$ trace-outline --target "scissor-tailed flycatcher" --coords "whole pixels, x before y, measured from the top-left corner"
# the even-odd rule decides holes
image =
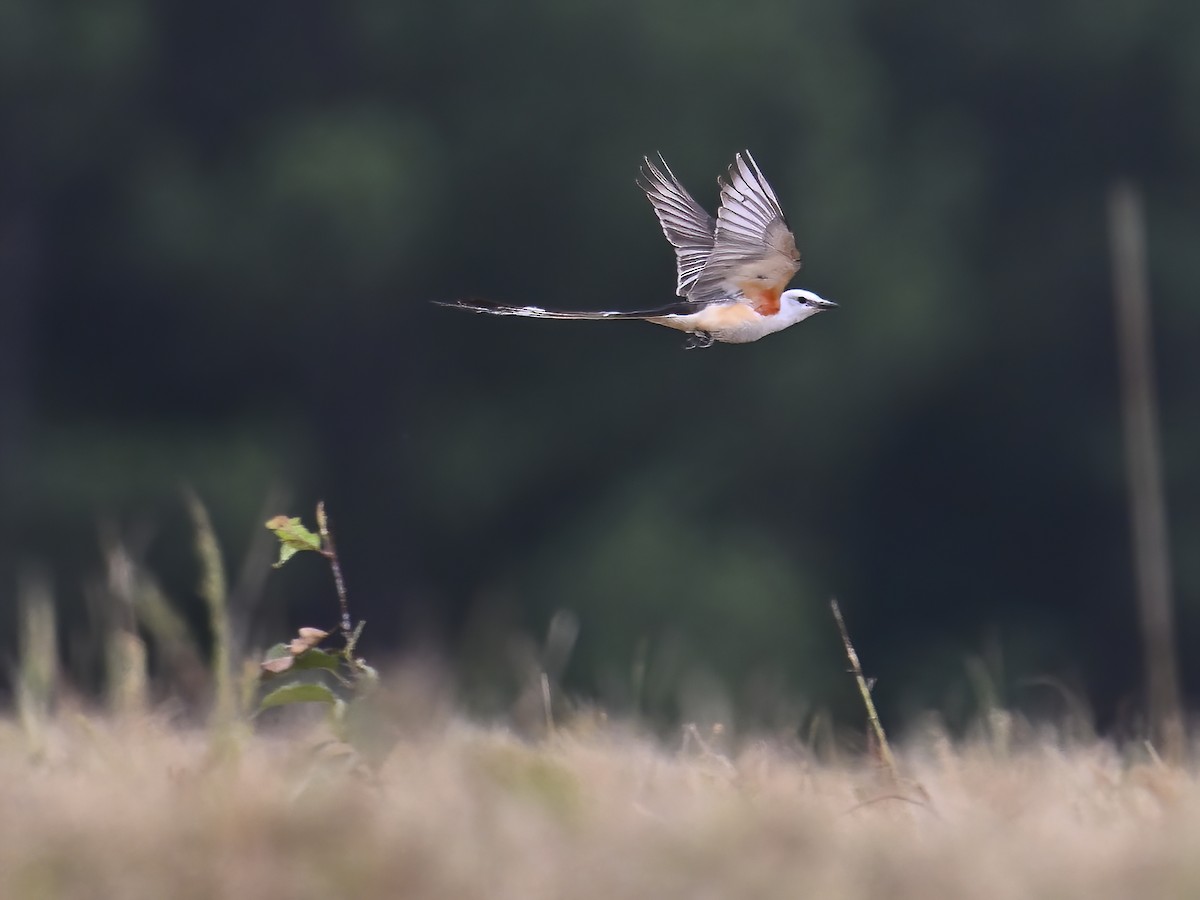
[[[725,178],[719,180],[721,204],[715,221],[691,196],[673,174],[660,154],[658,165],[646,157],[637,184],[646,192],[667,238],[676,250],[678,271],[677,294],[683,299],[662,307],[628,311],[562,311],[533,306],[515,306],[476,301],[459,301],[440,304],[482,313],[540,318],[592,320],[641,319],[689,333],[687,348],[710,346],[714,342],[749,343],[837,305],[807,290],[784,288],[801,266],[801,258],[777,198],[748,151],[737,155]]]

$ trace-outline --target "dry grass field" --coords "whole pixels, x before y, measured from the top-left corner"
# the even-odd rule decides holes
[[[801,746],[748,740],[720,751],[695,735],[673,742],[655,741],[603,721],[581,720],[534,741],[443,714],[405,732],[375,777],[344,769],[335,755],[315,753],[316,735],[240,733],[223,741],[147,717],[104,718],[61,712],[45,729],[40,755],[30,758],[28,734],[11,720],[0,724],[0,896],[22,900],[49,898],[397,898],[829,898],[1136,898],[1200,896],[1200,782],[1193,767],[1169,768],[1144,747],[1121,752],[1103,743],[1071,745],[1045,736],[1002,746],[995,740],[956,745],[934,734],[898,751],[899,785],[868,757],[819,761]]]
[[[54,607],[47,591],[29,590],[23,600],[13,715],[0,718],[0,900],[149,900],[357,898],[488,898],[492,900],[719,898],[1111,900],[1200,897],[1200,757],[1194,749],[1182,765],[1164,763],[1150,744],[1113,745],[1095,738],[1082,713],[1055,732],[986,704],[973,739],[953,742],[931,720],[890,751],[881,727],[835,736],[832,726],[807,728],[808,736],[762,739],[705,726],[658,736],[579,707],[560,695],[544,669],[511,708],[512,729],[481,724],[464,715],[446,673],[415,663],[381,676],[351,653],[358,633],[343,638],[343,651],[317,652],[327,633],[303,628],[279,652],[246,660],[240,681],[233,672],[222,578],[214,573],[206,582],[216,644],[208,677],[195,650],[184,653],[162,597],[132,582],[121,608],[138,610],[160,653],[166,681],[150,689],[146,645],[133,630],[114,628],[95,637],[107,650],[103,712],[89,712],[58,668]],[[291,676],[334,682],[340,689],[277,708],[267,701],[300,685]],[[869,719],[874,705],[836,603],[831,606]],[[195,670],[201,687],[191,699],[167,687]],[[199,554],[219,574],[214,541]]]

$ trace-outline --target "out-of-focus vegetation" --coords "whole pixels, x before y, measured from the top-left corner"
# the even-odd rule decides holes
[[[794,743],[752,742],[732,751],[699,735],[665,747],[587,719],[534,746],[506,733],[435,720],[410,731],[372,781],[336,774],[306,749],[278,735],[245,742],[236,758],[214,760],[201,732],[177,732],[138,718],[110,721],[76,715],[57,721],[48,734],[47,765],[30,766],[18,730],[0,720],[0,769],[6,802],[0,815],[0,892],[11,898],[292,898],[421,896],[559,898],[742,896],[854,898],[933,896],[1099,898],[1192,896],[1198,880],[1194,848],[1200,821],[1200,788],[1193,768],[1172,768],[1092,743],[1057,747],[1035,741],[1010,747],[994,739],[956,748],[934,732],[900,758],[910,783],[900,792],[870,766],[823,758]]]
[[[105,543],[115,538],[204,623],[180,482],[188,481],[210,506],[248,632],[267,642],[328,605],[300,563],[262,589],[263,555],[253,547],[273,491],[332,503],[357,612],[370,621],[371,658],[431,642],[454,657],[481,707],[506,703],[497,687],[531,657],[510,635],[541,641],[556,610],[570,610],[579,626],[562,678],[612,708],[674,715],[702,694],[761,721],[790,720],[797,704],[850,700],[825,599],[839,595],[887,715],[932,703],[953,716],[994,701],[1026,705],[1051,695],[1022,679],[1061,676],[1110,716],[1135,699],[1138,677],[1102,202],[1112,178],[1129,175],[1145,189],[1170,509],[1184,637],[1195,632],[1200,578],[1200,374],[1197,357],[1200,220],[1200,8],[1182,1],[1084,6],[1060,1],[1021,11],[1003,3],[750,2],[727,8],[681,3],[272,3],[7,0],[0,8],[0,547],[0,604],[15,611],[17,585],[32,578],[55,597],[70,680],[85,685],[102,670],[86,637],[105,614]],[[716,178],[738,148],[750,147],[780,196],[807,260],[797,281],[841,302],[839,311],[754,345],[683,354],[678,336],[650,326],[486,320],[431,307],[427,301],[473,295],[546,305],[642,304],[670,299],[674,260],[633,180],[641,154],[660,149],[703,204],[714,205]]]

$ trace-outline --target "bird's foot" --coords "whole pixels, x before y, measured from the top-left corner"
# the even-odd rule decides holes
[[[714,339],[711,334],[705,331],[698,331],[690,334],[684,346],[684,349],[701,349],[710,347],[714,343]]]

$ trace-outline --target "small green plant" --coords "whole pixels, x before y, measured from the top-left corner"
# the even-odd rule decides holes
[[[355,652],[365,624],[363,620],[352,626],[344,580],[323,502],[316,507],[317,532],[310,531],[298,518],[279,515],[268,521],[265,526],[274,532],[280,543],[279,559],[273,566],[279,568],[300,552],[313,552],[325,557],[331,568],[338,597],[340,614],[336,637],[343,641],[340,649],[323,648],[322,644],[336,636],[327,630],[303,626],[290,641],[272,646],[260,663],[261,679],[268,688],[258,703],[258,712],[295,703],[319,703],[328,705],[330,726],[338,740],[349,746],[357,757],[376,768],[394,742],[388,729],[382,727],[377,701],[379,678],[377,671]]]

